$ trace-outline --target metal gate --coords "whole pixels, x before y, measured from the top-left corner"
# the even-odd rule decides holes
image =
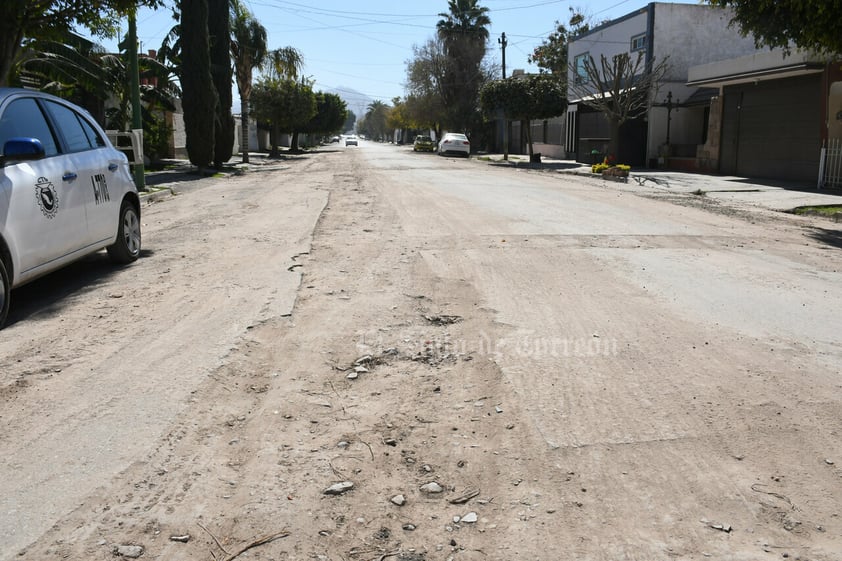
[[[842,140],[838,139],[829,139],[826,146],[823,142],[821,152],[818,188],[826,187],[835,188],[842,188]]]

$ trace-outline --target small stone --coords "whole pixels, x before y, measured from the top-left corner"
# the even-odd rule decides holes
[[[421,486],[420,489],[422,492],[430,494],[436,494],[441,493],[444,491],[443,487],[436,482],[430,482]]]
[[[340,495],[354,488],[354,483],[350,481],[345,481],[343,482],[335,483],[323,491],[323,494],[330,495]]]
[[[394,447],[397,446],[397,441],[393,438],[388,438],[384,440],[384,442],[386,445]]]
[[[473,511],[466,514],[461,518],[461,522],[470,524],[471,523],[476,523],[478,520],[478,515],[477,513]]]
[[[454,524],[458,524],[459,523],[461,519],[460,516],[454,516],[453,515],[452,520]]]
[[[495,406],[495,410],[498,414],[503,412],[503,409],[499,406]]]
[[[359,373],[355,371],[354,372],[350,372],[346,375],[346,379],[353,380],[357,379],[359,377]]]
[[[830,465],[834,465],[835,462],[833,460],[829,459],[825,459],[826,464]]]
[[[172,535],[169,539],[176,542],[185,543],[189,542],[189,541],[191,537],[188,533],[184,535]]]
[[[144,550],[143,546],[133,545],[120,545],[115,547],[114,554],[122,557],[131,558],[139,558],[143,554]]]
[[[358,374],[364,373],[368,373],[369,371],[366,367],[359,365],[354,367],[354,371]]]
[[[416,525],[409,523],[408,524],[404,524],[402,527],[403,530],[408,531],[413,531],[416,529]]]
[[[406,499],[404,495],[400,494],[393,496],[390,500],[392,503],[398,506],[402,506],[406,503]]]
[[[349,447],[349,442],[345,441],[340,441],[337,445],[337,447],[342,448],[344,449]]]
[[[421,470],[427,473],[431,473],[433,470],[431,466],[427,464],[425,464],[421,466]]]

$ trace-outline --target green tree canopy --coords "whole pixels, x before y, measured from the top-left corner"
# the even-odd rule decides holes
[[[502,111],[506,118],[523,120],[527,122],[526,126],[529,155],[533,156],[533,147],[529,122],[534,119],[545,119],[563,114],[567,105],[566,94],[561,82],[556,76],[543,74],[492,81],[486,84],[480,92],[480,102],[484,113],[491,118],[497,117],[498,111]]]
[[[342,128],[346,121],[348,111],[346,104],[341,97],[335,94],[320,92],[315,93],[316,105],[316,113],[301,131],[319,135],[329,135],[343,130]]]
[[[187,152],[191,163],[201,169],[209,166],[214,160],[215,124],[217,120],[217,111],[218,99],[212,78],[210,63],[210,44],[208,32],[208,9],[207,0],[180,0],[181,16],[182,69],[180,77],[183,93],[183,105]]]
[[[537,65],[541,73],[551,73],[566,79],[568,64],[568,44],[572,37],[588,31],[590,26],[582,12],[570,7],[570,16],[567,27],[556,20],[556,28],[541,44],[535,48],[528,58],[528,63]]]
[[[10,73],[26,39],[60,39],[78,25],[86,28],[96,35],[105,36],[114,36],[119,28],[120,19],[139,6],[159,7],[163,5],[163,0],[3,0],[0,4],[0,86],[9,85]]]
[[[710,4],[717,7],[730,8],[734,11],[733,21],[744,35],[753,35],[757,46],[779,47],[788,50],[793,46],[803,49],[838,55],[842,53],[842,0],[706,0]]]
[[[251,99],[251,113],[259,120],[267,122],[273,127],[273,137],[271,155],[276,157],[279,153],[278,148],[279,137],[282,132],[290,132],[295,133],[304,129],[317,111],[316,97],[311,88],[308,84],[285,78],[266,77],[258,81],[253,88]],[[294,142],[291,149],[298,149]]]

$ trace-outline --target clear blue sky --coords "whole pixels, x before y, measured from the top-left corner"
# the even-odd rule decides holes
[[[314,79],[316,90],[334,90],[349,88],[388,103],[395,97],[404,95],[406,62],[412,58],[414,45],[421,45],[434,36],[439,13],[447,11],[447,0],[296,0],[242,0],[268,31],[270,48],[289,46],[299,49],[304,55],[304,75]],[[526,63],[528,55],[554,28],[554,21],[568,22],[569,7],[579,8],[597,21],[619,17],[648,5],[648,0],[480,0],[480,4],[490,9],[490,53],[499,64],[502,59],[498,39],[504,31],[507,37],[506,65],[508,75],[514,69],[536,72],[537,68]],[[170,10],[144,10],[138,13],[138,33],[142,51],[157,49],[173,24]],[[109,49],[116,49],[116,41],[96,39]]]

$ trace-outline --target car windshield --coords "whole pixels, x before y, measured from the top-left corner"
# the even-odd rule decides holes
[[[452,133],[447,135],[447,139],[462,140],[467,141],[467,137],[463,134],[456,134]]]
[[[421,142],[425,142],[430,141],[430,138],[427,136],[417,136],[415,140]]]

